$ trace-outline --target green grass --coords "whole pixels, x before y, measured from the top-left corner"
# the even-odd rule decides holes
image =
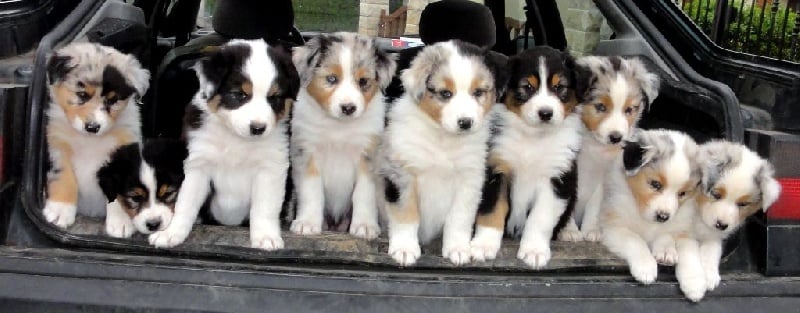
[[[340,31],[357,31],[358,27],[359,13],[359,0],[292,0],[295,13],[295,24],[300,31],[321,31],[325,32]]]

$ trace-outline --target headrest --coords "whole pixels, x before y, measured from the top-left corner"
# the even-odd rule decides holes
[[[454,39],[459,39],[486,48],[494,46],[496,41],[496,28],[491,10],[487,6],[467,0],[442,0],[427,5],[421,14],[419,28],[419,34],[421,39],[427,46],[439,42]]]
[[[212,19],[212,24],[215,31],[220,34],[230,38],[253,39],[263,38],[268,41],[287,38],[294,24],[294,14],[291,0],[217,0]]]

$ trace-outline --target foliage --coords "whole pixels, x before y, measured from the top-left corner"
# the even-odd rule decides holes
[[[361,1],[357,0],[292,0],[295,13],[295,23],[298,29],[302,31],[323,31],[327,32],[336,31],[355,31],[358,29],[359,11],[359,5]]]

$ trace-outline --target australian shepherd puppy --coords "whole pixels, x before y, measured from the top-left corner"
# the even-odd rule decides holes
[[[151,234],[148,241],[157,247],[172,247],[183,242],[189,234],[203,204],[208,201],[211,216],[222,225],[239,225],[249,220],[251,245],[256,248],[268,250],[280,249],[284,246],[280,231],[280,215],[284,198],[289,162],[287,115],[299,89],[299,78],[288,52],[282,49],[268,46],[263,40],[232,40],[195,64],[200,88],[187,109],[186,132],[189,154],[184,164],[185,178],[179,192],[172,220],[166,229]]]
[[[380,232],[378,221],[372,165],[376,148],[385,123],[385,112],[383,100],[383,89],[389,84],[396,67],[395,61],[386,53],[378,49],[374,39],[353,33],[344,32],[318,36],[310,40],[305,46],[294,48],[293,59],[301,79],[301,89],[293,109],[291,124],[291,134],[292,178],[297,187],[298,206],[297,215],[291,226],[292,231],[299,234],[318,234],[324,229],[348,229],[355,236],[370,239],[376,238]]]
[[[614,56],[608,57],[589,56],[577,59],[578,65],[588,69],[592,76],[588,93],[585,97],[581,118],[585,126],[581,148],[578,158],[578,195],[574,213],[575,219],[571,219],[558,238],[564,240],[575,241],[583,239],[591,241],[598,241],[601,235],[597,223],[598,213],[602,202],[603,186],[609,166],[621,153],[624,142],[629,139],[644,109],[657,97],[659,86],[659,76],[648,71],[639,59],[626,59]],[[580,221],[580,233],[577,226],[573,221]]]
[[[504,231],[513,237],[522,237],[517,257],[530,266],[537,269],[544,267],[550,259],[550,241],[554,232],[564,225],[575,203],[577,184],[576,159],[580,146],[582,124],[579,111],[576,86],[586,86],[578,80],[589,79],[583,71],[577,70],[573,58],[566,53],[547,47],[537,47],[521,53],[509,60],[510,78],[503,106],[496,106],[496,133],[491,140],[483,198],[477,217],[475,235],[471,245],[473,260],[494,259],[499,249]]]
[[[782,188],[774,178],[774,171],[771,164],[741,144],[721,141],[713,141],[700,146],[697,158],[702,179],[699,190],[690,206],[695,213],[693,236],[699,241],[700,257],[705,278],[705,289],[712,290],[720,283],[719,263],[722,252],[722,241],[738,229],[748,217],[761,210],[766,211],[778,198]]]
[[[146,91],[149,85],[149,74],[133,56],[124,54],[112,48],[90,43],[74,43],[57,50],[47,61],[48,88],[50,100],[46,113],[47,117],[46,135],[51,166],[47,176],[47,196],[43,214],[48,221],[63,228],[73,225],[77,212],[89,216],[105,216],[106,202],[97,180],[97,172],[109,158],[112,152],[120,146],[140,140],[140,115],[137,101]]]
[[[697,150],[697,145],[690,137],[683,133],[669,130],[639,131],[625,146],[621,156],[614,161],[604,184],[604,193],[600,223],[603,233],[602,242],[612,252],[623,258],[628,264],[635,279],[645,284],[653,283],[657,275],[657,262],[673,265],[678,258],[674,238],[679,235],[685,238],[692,222],[692,213],[680,209],[681,205],[691,197],[699,179],[693,160]]]
[[[455,40],[427,46],[413,60],[409,69],[402,72],[401,77],[406,93],[396,101],[389,113],[389,121],[379,152],[378,166],[381,206],[385,208],[388,220],[389,253],[401,266],[413,265],[420,256],[420,242],[426,243],[443,233],[442,255],[457,265],[468,263],[471,257],[470,241],[483,185],[490,133],[487,116],[495,101],[499,90],[505,85],[503,61],[492,57],[489,52],[471,44]]]
[[[113,237],[128,238],[136,232],[147,234],[164,229],[170,224],[177,195],[184,177],[183,163],[188,153],[185,142],[173,139],[148,139],[142,144],[134,143],[123,146],[112,153],[110,161],[101,168],[97,174],[99,184],[108,201],[106,220],[106,233]]]

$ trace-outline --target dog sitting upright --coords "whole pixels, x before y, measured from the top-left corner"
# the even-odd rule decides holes
[[[774,178],[774,171],[771,164],[741,144],[721,141],[714,141],[700,145],[697,160],[702,176],[700,188],[691,206],[696,213],[694,221],[693,236],[699,241],[700,257],[705,275],[706,290],[713,290],[720,283],[719,264],[722,252],[722,241],[738,229],[748,217],[761,210],[766,211],[779,197],[782,188]]]
[[[494,259],[500,247],[504,231],[514,237],[522,237],[517,257],[530,266],[537,269],[544,267],[550,259],[550,239],[565,224],[573,209],[577,188],[577,176],[575,161],[580,148],[582,123],[578,106],[578,97],[582,95],[588,82],[588,73],[575,67],[574,59],[568,54],[548,47],[535,47],[509,59],[510,78],[503,106],[496,107],[497,132],[491,141],[486,182],[483,199],[477,217],[475,235],[472,244],[473,260]]]
[[[43,214],[48,221],[63,228],[73,225],[77,213],[89,216],[105,216],[106,201],[97,181],[97,172],[109,158],[110,154],[121,145],[140,141],[140,115],[137,99],[145,93],[149,85],[149,74],[133,56],[124,54],[112,48],[90,43],[74,43],[57,50],[47,61],[48,88],[50,100],[46,113],[48,118],[46,133],[51,167],[48,173],[47,196]]]
[[[185,142],[172,139],[147,139],[143,144],[133,143],[121,147],[112,154],[110,161],[99,170],[97,175],[99,184],[109,202],[107,206],[106,231],[111,237],[128,238],[137,231],[146,235],[164,229],[170,224],[178,191],[184,178],[183,163],[188,153]]]
[[[224,225],[239,225],[249,219],[251,246],[267,250],[281,249],[284,245],[280,232],[280,215],[284,198],[289,162],[287,116],[299,87],[299,78],[289,54],[281,49],[268,46],[263,40],[232,40],[195,64],[200,87],[191,104],[187,107],[186,132],[189,154],[184,164],[185,178],[179,192],[172,221],[165,229],[149,235],[149,242],[157,247],[173,247],[183,242],[189,234],[203,204],[208,200],[211,218]]]
[[[426,243],[443,233],[442,255],[458,265],[470,262],[470,241],[484,181],[486,159],[490,134],[487,116],[505,82],[505,68],[489,52],[467,43],[453,40],[425,47],[413,60],[410,67],[400,74],[406,93],[395,102],[389,113],[389,122],[381,143],[378,162],[379,190],[383,191],[379,201],[388,216],[389,254],[403,266],[414,264],[421,253],[420,242]]]
[[[585,239],[591,241],[599,241],[601,236],[597,222],[598,215],[602,201],[603,187],[609,166],[621,153],[624,142],[629,139],[644,110],[658,96],[659,80],[657,75],[648,71],[639,59],[625,59],[614,56],[610,57],[588,56],[577,59],[578,65],[591,71],[592,76],[589,86],[589,91],[584,100],[582,114],[585,129],[578,159],[578,195],[573,216],[559,236],[561,240],[575,241]],[[580,221],[580,232],[576,222]]]
[[[374,39],[353,33],[334,33],[313,38],[304,46],[294,48],[293,59],[301,78],[302,87],[293,109],[291,131],[292,178],[297,187],[298,205],[297,215],[291,227],[292,232],[303,234],[317,234],[324,229],[350,229],[351,234],[368,239],[376,238],[380,232],[378,221],[372,165],[376,148],[385,123],[385,110],[383,100],[383,89],[389,84],[396,67],[395,61],[386,53],[379,50]],[[352,220],[347,216],[352,207]]]

